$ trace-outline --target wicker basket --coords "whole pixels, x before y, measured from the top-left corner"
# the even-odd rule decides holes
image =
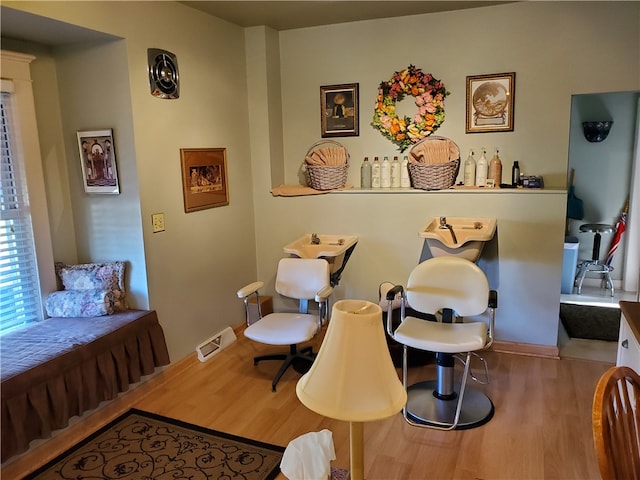
[[[330,190],[339,188],[343,188],[346,184],[348,169],[349,154],[346,148],[338,142],[331,140],[322,140],[311,146],[307,152],[305,158],[312,154],[314,150],[324,146],[339,147],[343,152],[345,159],[345,163],[338,165],[310,165],[307,161],[303,162],[303,166],[308,186],[317,190]]]
[[[413,189],[434,190],[447,189],[454,185],[459,171],[460,163],[460,158],[459,149],[453,141],[444,137],[430,136],[425,138],[412,147],[410,151],[411,159],[408,164],[409,173]],[[422,158],[424,150],[420,154],[416,153],[428,142],[444,142],[446,153],[444,157],[426,159]]]

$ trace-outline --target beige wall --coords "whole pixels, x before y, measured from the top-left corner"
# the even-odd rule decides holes
[[[280,32],[281,53],[286,176],[288,183],[297,180],[296,172],[309,146],[320,139],[319,112],[319,86],[355,82],[360,83],[360,136],[339,139],[349,149],[353,163],[348,179],[355,185],[359,180],[359,165],[363,157],[394,155],[395,146],[370,126],[378,85],[388,80],[394,72],[413,64],[443,81],[451,93],[446,99],[446,120],[437,133],[455,140],[465,157],[471,147],[477,151],[484,146],[490,153],[499,146],[507,177],[514,159],[519,161],[522,173],[543,175],[547,187],[565,187],[572,94],[613,91],[637,90],[640,86],[639,53],[639,6],[637,2],[519,2],[507,5],[425,15],[377,20]],[[465,98],[466,76],[516,71],[514,132],[465,134]],[[400,103],[410,114],[415,111],[410,98]]]
[[[62,140],[64,136],[63,132],[55,57],[51,53],[50,48],[31,44],[31,53],[37,58],[31,65],[33,78],[36,79],[33,83],[34,94],[38,107],[37,121],[44,174],[48,188],[46,197],[48,206],[49,220],[51,231],[52,246],[56,260],[71,263],[77,262],[77,249],[72,211],[73,205],[70,199],[67,159]],[[20,48],[20,46],[3,40],[3,47],[12,49]]]
[[[236,288],[256,277],[244,39],[242,29],[173,2],[76,2],[18,2],[10,4],[14,8],[112,35],[123,39],[121,44],[75,45],[51,49],[56,71],[72,83],[58,82],[59,96],[68,100],[61,107],[61,135],[58,139],[68,163],[68,186],[63,178],[52,177],[47,189],[72,191],[54,198],[55,211],[72,218],[76,230],[77,252],[80,261],[97,260],[102,253],[94,249],[97,239],[106,235],[104,246],[112,255],[120,242],[131,242],[130,248],[120,250],[136,271],[147,276],[137,306],[156,309],[165,332],[173,361],[177,360],[194,350],[196,345],[223,328],[243,321],[242,304],[235,296]],[[179,149],[189,147],[227,147],[230,206],[184,214]],[[89,197],[78,190],[77,157],[75,129],[112,127],[115,131],[122,192],[120,196]],[[147,74],[147,50],[150,46],[174,52],[178,57],[181,79],[181,98],[174,101],[156,99],[150,95]],[[86,78],[96,80],[103,70],[102,80],[96,83],[96,90],[108,87],[108,80],[115,81],[114,91],[96,91],[94,96],[86,95],[91,86],[90,80],[81,85],[83,61]],[[151,233],[151,213],[165,213],[166,232]],[[123,212],[119,207],[132,194],[138,199]],[[117,208],[120,218],[115,220],[108,212],[109,206]],[[72,97],[84,94],[84,110]],[[126,92],[121,91],[123,76]]]
[[[258,255],[258,270],[263,277],[268,276],[286,243],[307,232],[356,234],[362,238],[347,267],[336,296],[377,300],[377,286],[383,281],[403,282],[419,259],[422,245],[417,232],[434,216],[492,216],[498,219],[498,258],[484,263],[499,291],[500,305],[497,316],[497,335],[500,340],[548,345],[556,345],[565,218],[565,192],[572,93],[637,90],[640,86],[639,4],[623,2],[524,2],[502,6],[418,16],[369,21],[280,32],[283,110],[285,182],[297,184],[300,165],[309,146],[320,139],[319,112],[319,85],[360,83],[360,136],[339,138],[351,153],[350,184],[358,185],[361,158],[394,154],[394,146],[369,125],[378,84],[411,63],[441,79],[452,93],[446,100],[446,121],[437,133],[454,139],[465,156],[469,149],[500,147],[506,178],[514,160],[519,160],[524,174],[543,175],[547,192],[380,194],[336,194],[306,198],[271,198],[268,178],[255,177],[256,231],[263,254]],[[515,132],[464,134],[466,76],[516,71]]]
[[[140,215],[150,307],[158,310],[174,361],[192,351],[196,344],[225,326],[243,321],[243,311],[234,291],[258,277],[266,281],[271,293],[276,262],[282,255],[282,245],[309,232],[356,234],[361,238],[334,297],[377,300],[377,285],[383,281],[403,282],[420,257],[422,246],[418,233],[431,216],[495,216],[498,220],[498,257],[481,261],[501,297],[496,327],[500,340],[556,345],[563,236],[570,104],[571,94],[639,89],[638,4],[629,2],[524,2],[497,7],[276,32],[259,28],[245,30],[171,2],[96,2],[18,2],[10,6],[123,38],[130,86],[131,142],[120,147],[135,153],[140,203]],[[350,183],[357,183],[359,165],[363,155],[393,155],[392,145],[369,126],[377,85],[411,62],[443,80],[452,94],[447,100],[447,120],[438,133],[454,139],[464,153],[471,148],[500,146],[506,172],[517,158],[527,174],[542,174],[550,188],[547,192],[450,193],[446,192],[395,194],[348,193],[294,198],[271,197],[269,190],[281,177],[288,183],[298,183],[298,169],[309,146],[319,139],[319,86],[355,82],[360,83],[361,136],[340,139],[351,153]],[[464,135],[464,95],[466,75],[516,71],[515,132]],[[179,147],[227,147],[231,205],[189,214],[183,214]],[[181,100],[159,101],[149,95],[146,74],[146,48],[164,48],[178,54],[181,77]],[[152,235],[150,214],[165,212],[167,232]],[[74,132],[64,131],[65,143]],[[96,59],[95,68],[105,67]]]
[[[126,279],[128,300],[132,308],[145,308],[149,307],[146,269],[142,235],[142,225],[135,150],[133,138],[131,99],[127,71],[126,41],[115,40],[103,43],[75,45],[56,49],[55,53],[64,146],[76,239],[77,258],[78,262],[101,261],[127,259]],[[100,130],[112,128],[115,147],[120,195],[89,195],[84,192],[82,171],[79,159],[76,131]],[[94,58],[100,58],[102,63],[109,68],[99,69],[90,68]]]

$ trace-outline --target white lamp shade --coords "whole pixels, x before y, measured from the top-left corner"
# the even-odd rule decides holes
[[[407,396],[392,361],[386,341],[382,319],[382,310],[377,304],[360,300],[341,300],[334,304],[330,321],[325,337],[312,367],[297,383],[296,392],[299,399],[307,407],[313,411],[329,418],[353,422],[363,422],[387,418],[399,412],[406,403]]]

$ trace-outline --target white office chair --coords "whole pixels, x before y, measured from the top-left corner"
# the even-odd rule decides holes
[[[465,259],[451,256],[442,256],[429,259],[419,264],[410,274],[406,288],[398,285],[388,291],[387,333],[403,346],[403,362],[402,370],[403,382],[408,394],[408,400],[403,412],[406,421],[412,425],[446,430],[470,428],[482,425],[492,418],[494,411],[493,403],[485,394],[466,385],[472,355],[478,356],[483,364],[488,379],[487,368],[483,358],[474,353],[490,346],[493,342],[495,310],[497,306],[497,292],[490,290],[486,276],[476,264]],[[437,367],[436,380],[407,385],[407,347],[435,352]],[[392,323],[392,301],[399,292],[402,296],[401,311],[401,323],[394,331]],[[454,385],[454,358],[460,359],[464,365],[464,372],[458,391]],[[405,315],[405,303],[416,311],[436,316],[436,322]],[[473,316],[482,314],[489,309],[489,325],[483,321],[464,321],[463,316]],[[465,354],[463,359],[455,354]],[[471,375],[473,379],[479,381],[477,377]]]
[[[323,321],[328,315],[328,300],[333,290],[330,284],[330,269],[328,261],[320,259],[282,258],[279,262],[276,276],[275,289],[279,294],[299,300],[299,311],[294,313],[276,312],[261,316],[259,289],[265,285],[260,281],[252,283],[238,290],[237,296],[244,300],[248,325],[244,332],[246,337],[257,342],[270,345],[289,345],[289,352],[258,356],[254,358],[254,365],[263,360],[284,360],[272,383],[272,390],[276,392],[276,384],[287,369],[296,359],[312,363],[314,358],[311,346],[298,350],[298,344],[311,340],[321,328]],[[249,297],[255,294],[260,318],[253,323],[249,324]],[[315,300],[318,304],[318,315],[308,314],[308,300]]]

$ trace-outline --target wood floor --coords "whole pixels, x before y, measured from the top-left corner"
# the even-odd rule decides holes
[[[485,352],[489,364],[491,384],[481,387],[495,403],[495,417],[487,424],[476,429],[448,432],[412,427],[405,423],[400,414],[388,419],[365,424],[365,477],[370,480],[453,479],[599,479],[591,435],[591,403],[597,380],[611,364],[592,360],[568,359],[559,360],[492,352]],[[277,392],[272,393],[270,384],[278,362],[264,362],[254,368],[252,356],[274,350],[247,340],[240,334],[237,341],[205,363],[199,363],[195,354],[167,369],[136,388],[105,404],[47,440],[36,442],[28,452],[3,464],[0,473],[4,480],[21,478],[125,410],[134,407],[226,432],[284,446],[301,434],[326,428],[333,432],[337,458],[332,466],[349,468],[349,431],[347,423],[324,418],[310,411],[297,400],[294,387],[300,374],[290,369],[279,383]],[[412,379],[434,378],[434,366],[412,368]]]

